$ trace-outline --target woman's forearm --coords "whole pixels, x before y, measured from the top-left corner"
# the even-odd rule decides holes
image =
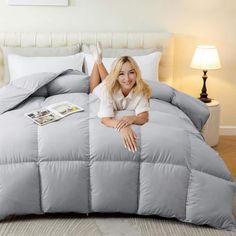
[[[108,127],[117,128],[117,126],[119,126],[118,129],[126,125],[124,123],[122,126],[122,119],[123,121],[123,122],[127,122],[129,124],[143,125],[144,124],[147,122],[148,122],[148,118],[149,116],[148,112],[144,112],[142,113],[141,113],[136,116],[125,116],[120,120],[116,120],[110,117],[105,117],[101,119],[102,124],[103,124]]]
[[[118,121],[113,119],[109,117],[103,117],[105,118],[101,118],[101,120],[102,124],[103,124],[108,127],[116,128],[116,126],[118,122]]]
[[[146,123],[147,121],[148,123],[149,113],[147,112],[142,112],[135,116],[131,116],[133,117],[133,119],[132,123],[138,125],[142,125]]]
[[[140,125],[141,125],[145,124],[148,120],[148,116],[134,116],[134,119],[133,124]]]

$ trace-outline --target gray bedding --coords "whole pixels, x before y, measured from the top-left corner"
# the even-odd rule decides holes
[[[12,214],[38,214],[60,212],[75,212],[79,213],[102,212],[117,212],[144,215],[157,215],[163,217],[176,218],[181,221],[200,225],[206,224],[216,228],[236,231],[236,225],[233,213],[233,203],[236,185],[220,156],[204,142],[200,132],[209,115],[207,107],[196,99],[161,83],[150,81],[153,92],[149,122],[142,126],[132,125],[138,136],[138,151],[133,153],[124,148],[119,133],[102,125],[97,116],[99,100],[96,96],[88,93],[88,77],[74,71],[66,71],[59,74],[43,73],[22,78],[14,81],[0,90],[0,220]],[[43,126],[38,126],[23,115],[35,109],[62,101],[69,101],[83,107],[85,111],[68,116],[56,122]],[[131,111],[117,111],[117,117],[134,113]]]

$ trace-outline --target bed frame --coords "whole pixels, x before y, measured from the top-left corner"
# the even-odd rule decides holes
[[[159,77],[160,81],[165,82],[170,85],[172,85],[173,75],[174,43],[172,34],[164,32],[87,32],[65,33],[42,33],[6,32],[0,32],[0,45],[5,46],[32,47],[57,47],[71,45],[79,43],[86,43],[93,44],[97,42],[97,41],[101,41],[104,48],[156,48],[162,51],[162,57],[160,62],[159,73]],[[0,49],[0,86],[3,85],[3,59],[2,52]]]

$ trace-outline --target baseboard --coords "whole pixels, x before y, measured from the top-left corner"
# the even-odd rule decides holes
[[[227,136],[233,135],[231,136],[236,135],[236,126],[220,126],[220,132],[219,130],[220,135],[229,135]]]

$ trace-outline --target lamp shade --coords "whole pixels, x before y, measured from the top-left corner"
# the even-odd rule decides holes
[[[197,69],[208,70],[213,69],[217,69],[221,68],[221,66],[218,54],[217,48],[214,46],[203,45],[199,45],[196,49],[193,56],[192,61],[190,66],[193,68]]]

